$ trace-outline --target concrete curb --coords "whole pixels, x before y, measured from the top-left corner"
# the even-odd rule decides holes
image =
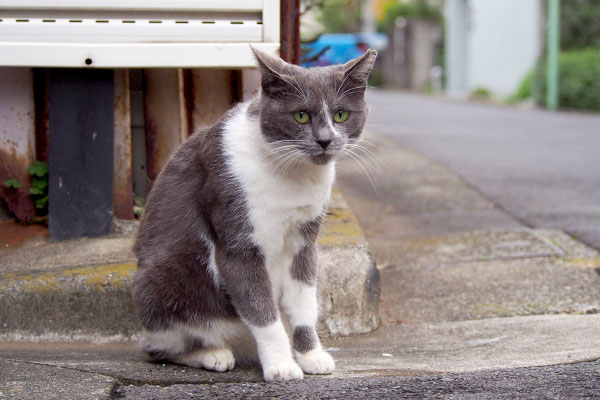
[[[136,268],[135,260],[129,251],[123,254],[118,262],[114,263],[115,256],[104,248],[101,254],[107,254],[108,263],[97,263],[102,256],[90,254],[89,258],[95,265],[79,265],[70,268],[61,254],[58,265],[52,265],[40,272],[39,266],[28,264],[18,270],[4,273],[0,279],[0,340],[44,340],[57,341],[72,340],[103,341],[122,340],[134,337],[140,329],[129,288],[132,275]],[[318,240],[320,252],[319,295],[321,306],[319,332],[324,337],[370,332],[379,326],[378,306],[380,291],[379,273],[359,225],[339,192],[334,192],[329,214]],[[83,245],[92,248],[103,248],[102,244],[94,243],[104,241],[111,246],[117,244],[119,248],[127,247],[134,238],[130,237],[99,239],[86,239]],[[18,256],[27,264],[27,254]]]

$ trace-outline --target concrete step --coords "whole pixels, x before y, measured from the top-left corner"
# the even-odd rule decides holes
[[[0,249],[0,340],[115,340],[132,338],[141,329],[130,294],[130,282],[137,265],[131,249],[137,228],[136,223],[119,222],[112,236],[102,238],[50,243],[46,236],[39,236],[16,248],[12,247]],[[379,273],[359,225],[339,192],[334,192],[329,214],[318,239],[320,252],[319,293],[321,313],[319,323],[319,332],[324,337],[370,332],[379,325],[378,307],[380,290]]]

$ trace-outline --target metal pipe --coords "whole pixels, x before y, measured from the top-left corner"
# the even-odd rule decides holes
[[[559,46],[560,26],[560,0],[548,0],[547,42],[547,80],[546,103],[548,109],[553,111],[558,108],[558,97],[559,93],[558,82],[558,74],[559,70],[558,63]]]

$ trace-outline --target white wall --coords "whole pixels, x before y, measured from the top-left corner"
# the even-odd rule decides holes
[[[469,92],[478,87],[486,87],[496,94],[505,95],[511,94],[518,86],[522,78],[535,64],[542,46],[541,37],[542,10],[540,0],[469,0],[469,22],[467,39],[466,88]]]

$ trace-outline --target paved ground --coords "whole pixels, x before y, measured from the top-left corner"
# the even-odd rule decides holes
[[[596,248],[600,248],[600,169],[598,165],[598,150],[600,146],[600,114],[550,113],[546,111],[510,108],[387,91],[372,91],[368,97],[372,109],[370,121],[371,129],[390,134],[401,144],[423,153],[456,171],[490,199],[530,226],[541,228],[557,228],[576,236]]]
[[[378,262],[382,284],[381,303],[382,327],[372,334],[327,340],[325,344],[336,360],[338,369],[331,377],[307,377],[304,381],[287,384],[264,384],[258,368],[238,368],[227,374],[211,373],[174,365],[148,363],[132,343],[87,344],[0,342],[0,397],[13,398],[173,398],[342,398],[600,398],[600,312],[600,254],[558,229],[531,229],[448,169],[380,134],[365,138],[373,143],[364,154],[364,162],[373,164],[372,179],[366,177],[362,167],[349,161],[339,167],[339,184],[362,227]],[[428,119],[436,126],[434,116]]]
[[[294,399],[413,399],[436,398],[485,399],[513,399],[600,398],[600,385],[594,382],[599,378],[600,361],[558,367],[551,367],[488,371],[469,374],[448,374],[416,377],[394,376],[382,378],[365,378],[335,379],[317,381],[313,380],[283,384],[270,385],[267,389],[261,384],[217,384],[208,386],[188,385],[176,385],[165,388],[153,386],[124,386],[117,389],[114,394],[114,399],[166,399],[221,398],[225,397],[251,399],[277,398]]]

